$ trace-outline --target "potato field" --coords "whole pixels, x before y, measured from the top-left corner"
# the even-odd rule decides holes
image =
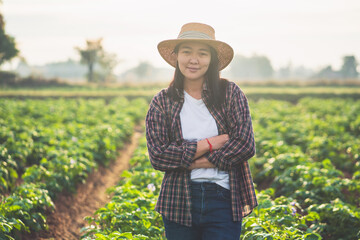
[[[136,97],[136,89],[132,89],[130,95],[115,96],[119,92],[112,92],[111,99],[87,90],[85,96],[59,96],[53,98],[48,94],[38,97],[23,95],[17,98],[14,90],[11,96],[1,96],[0,105],[0,239],[47,239],[51,237],[58,239],[59,235],[54,235],[49,227],[48,217],[57,209],[56,200],[65,194],[76,196],[79,185],[86,184],[90,175],[101,167],[109,169],[129,142],[136,126],[140,129],[141,137],[135,151],[128,160],[128,169],[122,172],[118,182],[107,190],[108,201],[95,209],[83,219],[84,223],[70,239],[165,239],[163,223],[160,215],[154,210],[162,179],[162,173],[152,168],[148,157],[144,132],[144,119],[154,90],[141,90],[141,97]],[[311,239],[352,240],[360,238],[360,101],[357,92],[350,91],[349,96],[345,90],[338,96],[327,91],[325,97],[320,91],[289,93],[290,99],[282,99],[280,92],[256,92],[255,87],[248,95],[256,142],[256,156],[249,160],[257,193],[259,205],[243,222],[241,240],[279,239]]]

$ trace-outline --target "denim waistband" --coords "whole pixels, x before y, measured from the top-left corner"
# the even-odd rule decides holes
[[[197,182],[191,181],[191,189],[196,190],[202,190],[200,189],[209,190],[216,190],[221,189],[223,188],[219,185],[215,183],[209,182]]]

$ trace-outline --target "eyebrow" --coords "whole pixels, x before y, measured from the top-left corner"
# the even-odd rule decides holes
[[[180,49],[184,49],[184,48],[192,50],[192,48],[188,46],[184,45],[186,46],[181,46]],[[210,50],[205,48],[201,48],[198,50],[203,51],[210,52]]]

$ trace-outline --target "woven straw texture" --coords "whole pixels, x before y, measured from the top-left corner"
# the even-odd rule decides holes
[[[231,61],[233,57],[234,53],[232,48],[226,43],[215,39],[215,33],[214,29],[210,26],[205,24],[199,23],[190,23],[183,25],[181,30],[177,39],[172,39],[163,41],[158,44],[158,50],[163,59],[172,66],[176,68],[176,61],[177,63],[176,55],[174,52],[175,47],[179,44],[188,41],[195,41],[207,44],[212,47],[216,50],[218,54],[219,64],[219,71],[225,68]],[[201,36],[205,36],[209,39],[202,38]]]

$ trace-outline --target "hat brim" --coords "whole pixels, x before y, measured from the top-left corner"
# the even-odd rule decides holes
[[[193,41],[202,43],[207,44],[212,47],[217,51],[219,63],[219,71],[223,70],[226,66],[228,66],[232,59],[233,59],[234,53],[232,47],[227,44],[227,43],[216,40],[204,39],[169,39],[171,40],[166,40],[159,43],[157,47],[160,54],[165,61],[171,65],[171,66],[176,67],[177,57],[175,53],[174,52],[175,47],[179,44],[185,42],[193,42]]]

